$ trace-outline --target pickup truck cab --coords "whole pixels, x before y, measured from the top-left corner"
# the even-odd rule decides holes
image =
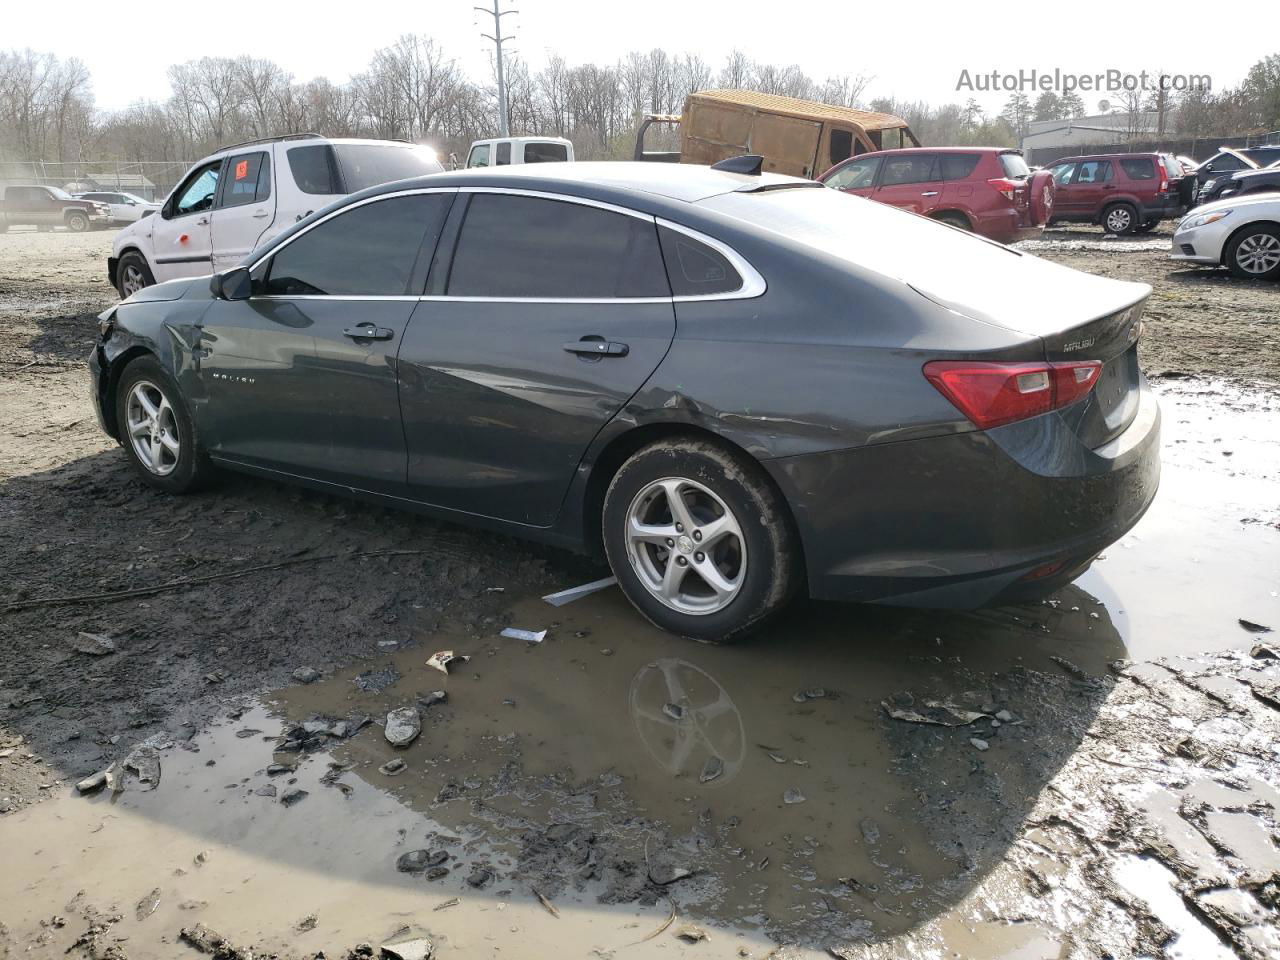
[[[403,141],[332,139],[306,134],[248,142],[224,148],[192,166],[157,211],[126,227],[116,236],[108,263],[108,279],[124,298],[153,283],[223,271],[237,265],[249,252],[313,212],[346,195],[382,183],[443,171],[432,150]]]
[[[106,205],[90,200],[76,198],[59,188],[40,185],[17,185],[5,187],[0,205],[0,233],[12,226],[32,225],[42,230],[49,230],[56,226],[65,226],[70,232],[85,232],[93,226],[104,225],[109,222],[109,211]]]
[[[474,141],[469,149],[466,168],[485,167],[545,162],[574,162],[573,144],[565,138],[539,137],[509,137]]]

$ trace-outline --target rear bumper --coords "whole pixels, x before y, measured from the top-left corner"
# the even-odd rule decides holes
[[[1044,229],[1044,224],[1028,226],[1022,224],[1017,210],[1010,207],[1005,209],[976,214],[974,218],[974,231],[983,236],[1001,243],[1007,244],[1040,237]]]
[[[1098,553],[1124,535],[1148,509],[1158,487],[1160,414],[1153,392],[1143,382],[1137,416],[1120,436],[1094,451],[1083,446],[1058,412],[994,429],[770,461],[765,464],[792,503],[803,543],[812,597],[946,608],[971,608],[1043,595],[1080,574]],[[1026,581],[1027,574],[1046,572],[1048,576]]]

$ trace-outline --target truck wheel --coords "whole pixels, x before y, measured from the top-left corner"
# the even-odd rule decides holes
[[[122,299],[127,298],[138,291],[155,283],[154,278],[144,257],[136,251],[130,251],[121,258],[118,264],[116,277],[118,290]]]
[[[603,536],[607,557],[624,593],[645,617],[662,629],[705,642],[726,644],[737,640],[783,607],[799,585],[798,545],[786,507],[757,464],[714,443],[702,439],[680,438],[658,441],[640,450],[621,466],[606,492],[603,511]]]
[[[76,211],[72,211],[65,216],[65,224],[68,230],[72,232],[79,233],[87,231],[91,225],[88,216],[82,212]]]
[[[1102,225],[1107,233],[1119,235],[1127,235],[1133,233],[1138,223],[1136,209],[1128,203],[1116,203],[1103,210]]]
[[[174,380],[152,355],[135,358],[124,369],[117,384],[114,397],[117,428],[127,455],[141,479],[151,487],[170,493],[185,493],[197,488],[208,480],[213,469],[198,441],[186,404]]]
[[[1241,229],[1228,243],[1224,259],[1232,274],[1242,279],[1262,279],[1269,280],[1280,279],[1280,228],[1258,224]]]

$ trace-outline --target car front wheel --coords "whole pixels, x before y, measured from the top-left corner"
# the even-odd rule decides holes
[[[606,493],[603,512],[604,542],[610,564],[626,596],[652,622],[665,630],[705,642],[728,643],[739,639],[783,606],[798,586],[798,547],[785,506],[757,464],[710,441],[683,438],[656,442],[633,455],[616,473]]]
[[[117,267],[117,279],[118,290],[122,298],[126,299],[133,294],[146,287],[154,285],[154,278],[145,259],[135,251],[131,251],[122,257]]]
[[[1235,276],[1247,279],[1280,279],[1280,229],[1260,224],[1252,227],[1247,227],[1231,239],[1226,252],[1226,264]]]
[[[172,378],[154,358],[147,356],[132,360],[122,373],[116,388],[115,403],[117,431],[127,455],[142,480],[154,488],[171,493],[184,493],[197,488],[206,481],[213,469],[199,446],[194,427],[184,400]]]

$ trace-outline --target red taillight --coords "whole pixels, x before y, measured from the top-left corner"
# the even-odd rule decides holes
[[[1013,201],[1023,184],[1019,181],[1012,180],[1007,178],[994,178],[987,181],[990,186],[991,186],[1008,200]]]
[[[1158,193],[1164,193],[1168,192],[1169,186],[1169,176],[1162,162],[1157,159],[1156,164],[1159,176]]]
[[[923,372],[932,384],[979,428],[986,429],[1043,414],[1069,405],[1087,394],[1095,384],[1102,366],[1101,361],[1084,361],[1040,363],[1011,363],[956,361],[932,361],[924,365]]]

